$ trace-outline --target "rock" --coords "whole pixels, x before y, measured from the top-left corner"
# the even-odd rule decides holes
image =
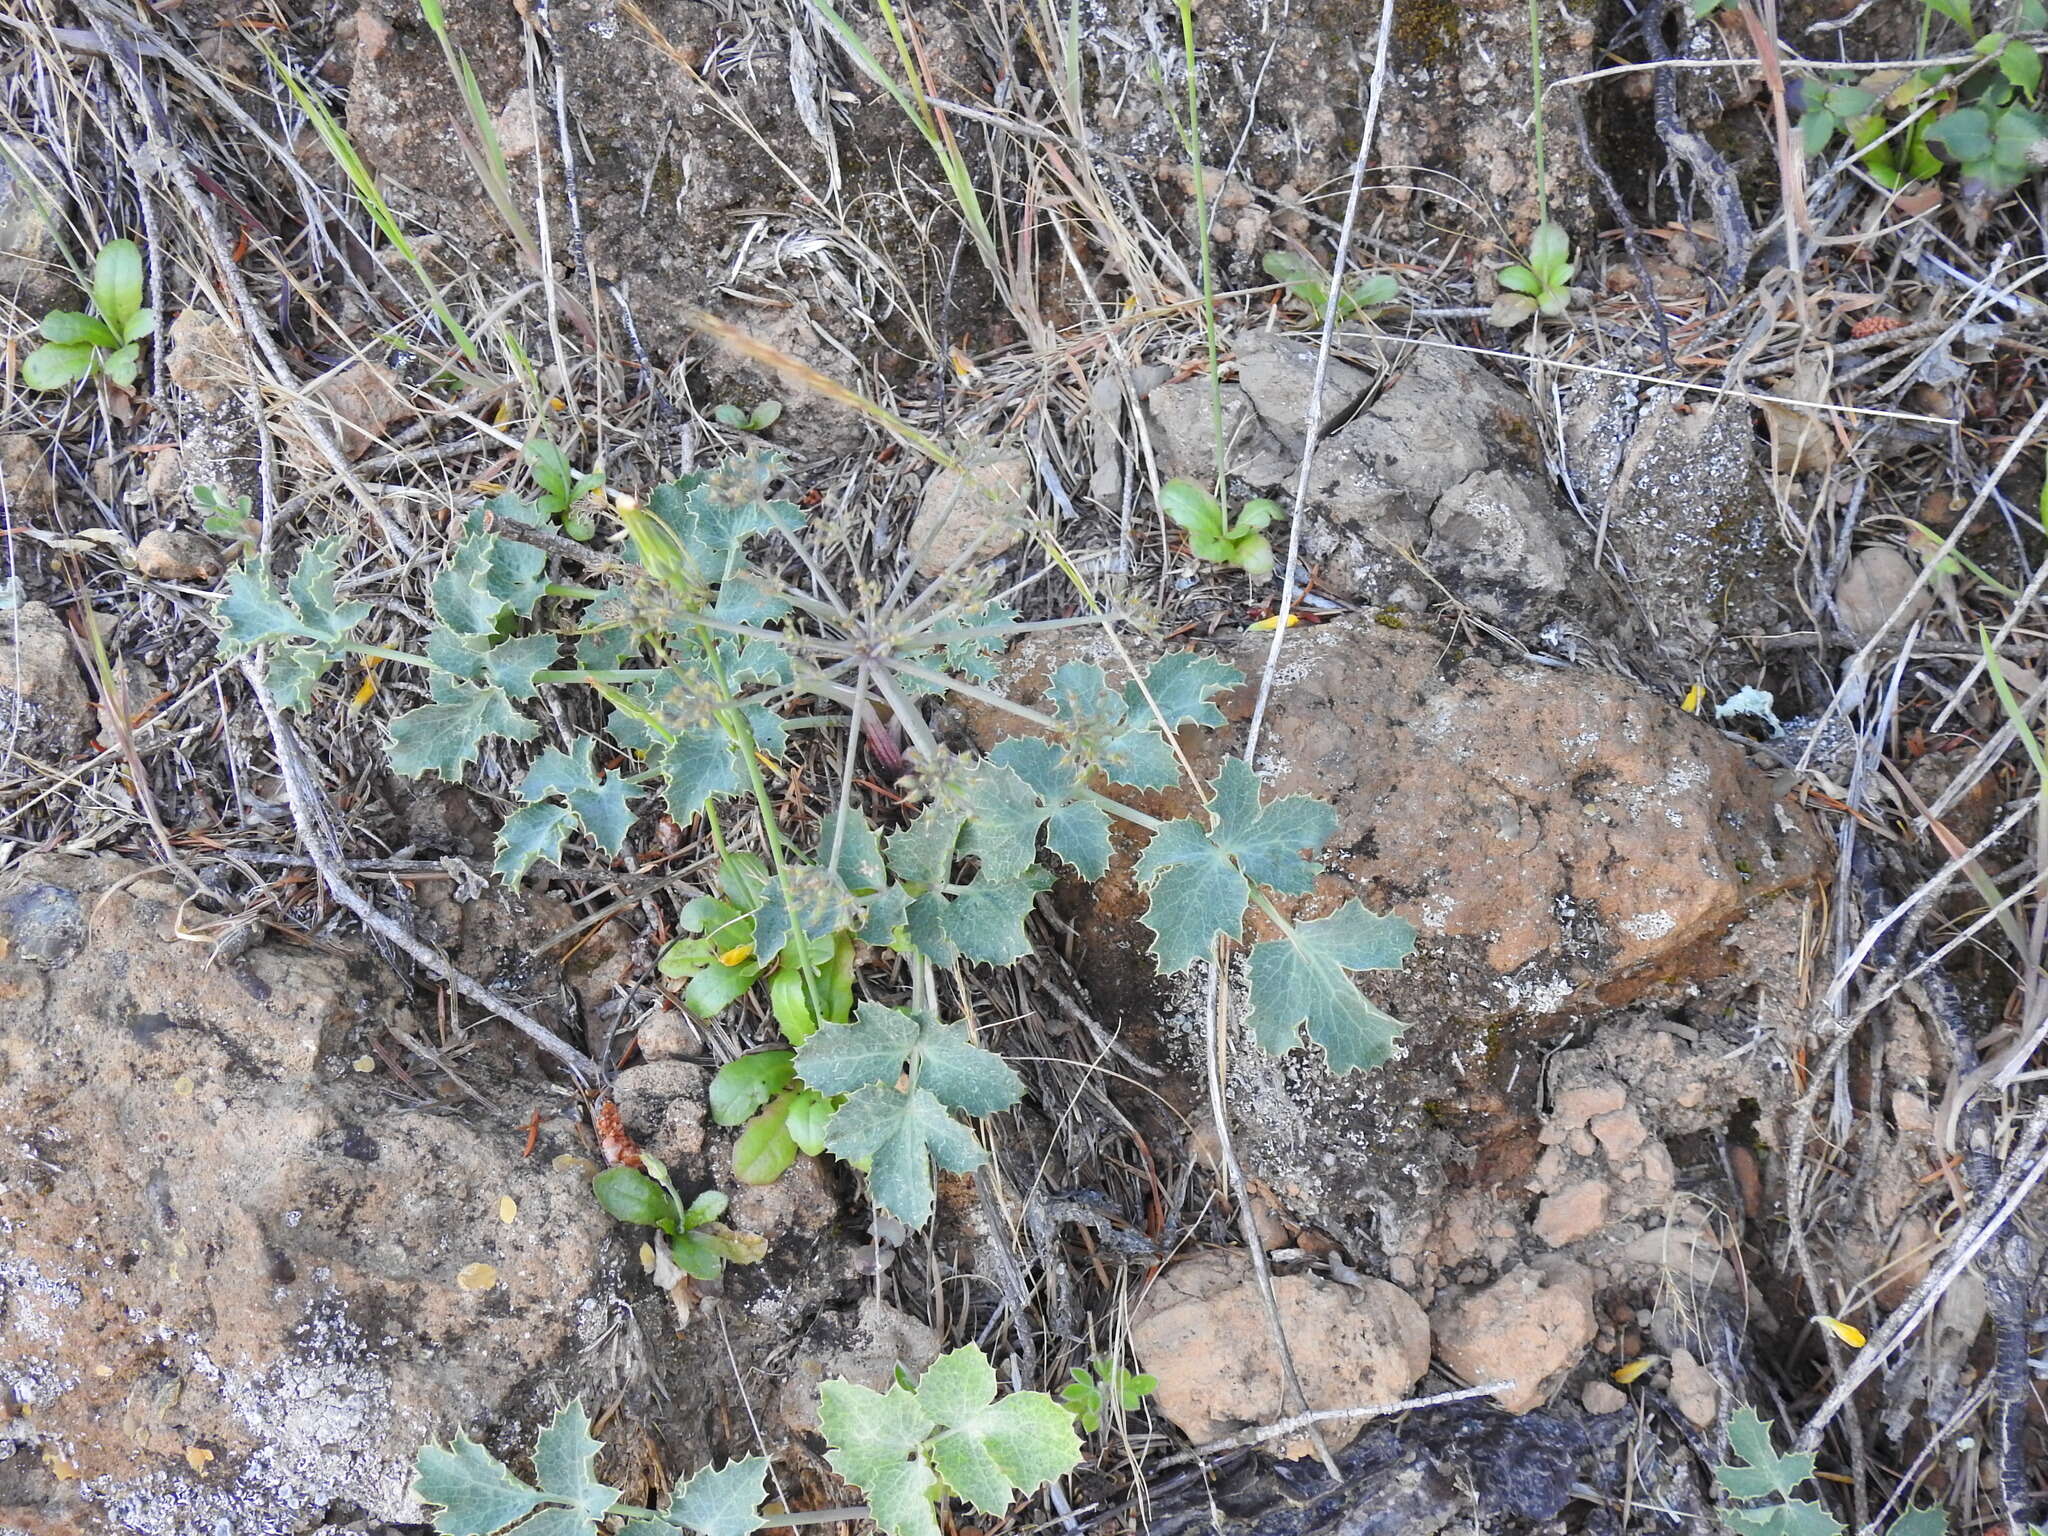
[[[1453,654],[1432,634],[1350,617],[1298,632],[1287,642],[1256,765],[1269,798],[1302,792],[1333,805],[1337,830],[1322,855],[1331,871],[1294,910],[1315,917],[1351,895],[1414,924],[1418,948],[1402,971],[1364,976],[1366,993],[1409,1025],[1401,1058],[1372,1074],[1332,1078],[1313,1047],[1277,1060],[1250,1044],[1232,1052],[1230,1092],[1241,1160],[1301,1222],[1360,1245],[1397,1209],[1426,1228],[1445,1195],[1445,1158],[1481,1156],[1484,1178],[1523,1180],[1534,1162],[1538,1081],[1527,1071],[1524,1044],[1594,1011],[1723,987],[1739,989],[1748,950],[1730,942],[1746,916],[1814,879],[1819,847],[1736,745],[1668,701],[1613,676]],[[1104,1017],[1152,1034],[1144,1047],[1201,1080],[1202,989],[1156,979],[1132,873],[1140,838],[1119,833],[1107,880],[1060,891],[1075,917],[1075,961]],[[1021,641],[1006,661],[1005,691],[1024,704],[1040,704],[1049,671],[1069,659],[1119,666],[1105,646],[1066,634]],[[1181,737],[1203,776],[1241,740],[1234,724]],[[1250,633],[1215,652],[1254,679],[1264,663],[1268,636]],[[984,746],[1015,730],[1006,718],[966,707],[966,723]],[[1574,1130],[1627,1102],[1613,1073]],[[1219,701],[1230,722],[1244,720],[1254,684]],[[1179,792],[1145,802],[1152,814],[1186,814]]]
[[[249,380],[241,336],[232,326],[197,309],[187,307],[170,323],[166,372],[172,384],[183,392],[188,403],[204,411],[214,411],[240,402]]]
[[[515,1117],[406,1111],[380,1077],[349,1071],[373,1029],[405,1012],[383,970],[306,946],[259,944],[225,969],[180,936],[181,893],[162,877],[124,861],[33,855],[0,878],[0,1170],[1,1392],[28,1413],[4,1425],[17,1452],[0,1473],[0,1526],[178,1536],[188,1532],[309,1530],[338,1502],[381,1521],[417,1519],[407,1487],[419,1445],[464,1428],[522,1444],[563,1393],[563,1370],[610,1328],[619,1249],[581,1174],[553,1167],[554,1146],[523,1160],[524,1127]]]
[[[645,1149],[652,1152],[673,1170],[678,1180],[697,1178],[703,1161],[710,1074],[704,1067],[668,1059],[631,1066],[618,1074],[612,1089],[626,1131]]]
[[[1543,1405],[1562,1376],[1574,1366],[1597,1333],[1591,1278],[1574,1264],[1550,1263],[1543,1269],[1522,1266],[1482,1290],[1442,1298],[1429,1315],[1439,1356],[1470,1383],[1501,1381],[1507,1384],[1493,1394],[1505,1411],[1521,1414]]]
[[[1844,629],[1859,642],[1867,641],[1891,624],[1894,613],[1899,612],[1897,627],[1903,629],[1932,609],[1934,596],[1927,587],[1913,588],[1919,571],[1894,545],[1877,543],[1853,554],[1838,584],[1835,596],[1837,611]]]
[[[1031,511],[1034,474],[1029,456],[1017,452],[968,459],[961,469],[941,468],[927,482],[906,542],[918,571],[933,579],[951,570],[959,577],[970,577],[1017,540]]]
[[[68,758],[84,745],[93,729],[93,704],[75,657],[71,632],[46,604],[31,601],[13,610],[0,609],[0,741],[8,742],[10,751],[51,764]]]
[[[530,87],[522,86],[507,96],[503,106],[494,119],[494,127],[502,153],[507,162],[515,162],[534,154],[541,140],[541,118],[534,93]]]
[[[1713,1429],[1718,1420],[1720,1393],[1715,1379],[1688,1350],[1678,1349],[1670,1357],[1670,1397],[1675,1408],[1699,1430]]]
[[[642,1059],[648,1062],[659,1062],[702,1055],[705,1048],[704,1038],[689,1016],[676,1006],[658,1003],[640,1018],[636,1039]]]
[[[1299,1411],[1285,1391],[1280,1363],[1249,1255],[1239,1251],[1210,1251],[1165,1270],[1138,1303],[1129,1334],[1140,1369],[1159,1379],[1153,1404],[1197,1444]],[[1274,1277],[1277,1307],[1305,1396],[1312,1409],[1358,1406],[1402,1400],[1429,1367],[1429,1321],[1410,1297],[1387,1282],[1367,1278],[1354,1288],[1309,1273]],[[1350,1443],[1365,1425],[1362,1421],[1325,1424],[1323,1433],[1333,1449]],[[1310,1453],[1310,1442],[1298,1436],[1281,1444],[1275,1453],[1290,1458]]]
[[[871,1295],[862,1298],[855,1313],[826,1313],[806,1336],[804,1351],[794,1359],[777,1398],[777,1412],[792,1435],[818,1432],[818,1386],[831,1377],[883,1392],[890,1386],[899,1367],[916,1377],[939,1355],[944,1341],[934,1329]]]
[[[346,458],[358,459],[379,443],[386,430],[416,413],[400,389],[397,375],[379,363],[365,361],[346,364],[309,386],[307,392],[324,427],[334,436]],[[309,443],[302,448],[323,469],[328,467]]]
[[[45,456],[44,446],[28,433],[0,434],[0,493],[4,493],[5,514],[12,519],[27,522],[48,518],[55,510],[57,483]]]
[[[1310,483],[1311,520],[1303,528],[1303,553],[1318,564],[1322,586],[1366,603],[1379,603],[1414,578],[1414,555],[1457,597],[1497,619],[1544,623],[1560,612],[1585,612],[1593,587],[1583,579],[1590,537],[1552,493],[1537,424],[1527,399],[1460,354],[1423,351],[1392,358],[1382,342],[1353,335],[1325,372],[1324,427]],[[1298,474],[1315,371],[1315,338],[1258,331],[1236,337],[1237,378],[1223,387],[1225,440],[1232,445],[1230,472],[1254,489],[1288,497]],[[1208,379],[1197,377],[1153,388],[1148,397],[1155,446],[1166,472],[1205,480],[1213,474],[1214,426]]]
[[[1775,632],[1768,627],[1787,615],[1782,596],[1792,591],[1791,566],[1747,405],[1737,401],[1716,403],[1688,392],[1642,388],[1634,382],[1587,376],[1565,388],[1564,456],[1586,514],[1606,527],[1608,545],[1627,574],[1632,621],[1644,628],[1646,652],[1681,666],[1698,663],[1726,635]]]
[[[137,572],[153,580],[182,581],[211,581],[220,575],[223,568],[221,557],[213,544],[201,535],[181,530],[158,528],[147,533],[136,546],[134,555]]]
[[[77,305],[79,297],[65,261],[58,230],[69,201],[65,177],[52,158],[25,137],[0,135],[0,296],[7,297],[36,322],[49,310]]]
[[[1588,1414],[1597,1416],[1620,1411],[1627,1407],[1628,1400],[1625,1394],[1609,1382],[1597,1379],[1586,1382],[1581,1392],[1581,1405]]]
[[[1534,1222],[1535,1234],[1552,1247],[1562,1247],[1591,1236],[1600,1231],[1607,1221],[1609,1191],[1606,1182],[1596,1179],[1586,1179],[1571,1184],[1543,1199]]]

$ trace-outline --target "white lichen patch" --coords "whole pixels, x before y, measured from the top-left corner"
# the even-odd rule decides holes
[[[1676,927],[1676,919],[1668,910],[1660,909],[1637,914],[1618,923],[1618,927],[1631,937],[1643,942],[1651,942],[1668,936]]]

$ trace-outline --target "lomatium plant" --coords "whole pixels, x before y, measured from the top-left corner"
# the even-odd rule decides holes
[[[782,1043],[735,1058],[713,1080],[710,1109],[721,1123],[743,1125],[734,1173],[749,1182],[775,1179],[799,1154],[829,1154],[863,1172],[876,1207],[916,1227],[933,1215],[936,1167],[963,1174],[986,1160],[970,1121],[1017,1104],[1022,1080],[964,1021],[941,1017],[935,972],[963,965],[1008,966],[1031,952],[1028,918],[1059,866],[1092,883],[1109,873],[1115,822],[1146,840],[1135,869],[1158,969],[1175,974],[1227,954],[1256,910],[1262,934],[1241,960],[1249,1031],[1274,1053],[1310,1039],[1337,1073],[1378,1066],[1402,1027],[1358,990],[1353,973],[1399,966],[1413,944],[1409,926],[1348,901],[1318,919],[1291,918],[1284,904],[1311,891],[1336,818],[1329,805],[1298,795],[1268,801],[1250,764],[1227,757],[1192,814],[1160,820],[1131,801],[1185,780],[1177,732],[1226,724],[1215,700],[1244,681],[1236,668],[1191,650],[1174,651],[1122,678],[1079,660],[1058,667],[1040,709],[1009,701],[996,685],[998,652],[1034,624],[983,592],[875,586],[840,594],[796,505],[775,495],[778,461],[755,452],[615,504],[625,534],[618,559],[589,558],[596,586],[551,577],[546,552],[501,530],[545,521],[551,510],[504,495],[470,515],[430,590],[434,625],[412,651],[371,642],[372,607],[343,595],[344,539],[309,543],[284,578],[260,559],[231,572],[219,612],[224,654],[260,653],[269,691],[286,708],[305,710],[345,662],[416,670],[426,696],[389,723],[388,758],[397,773],[460,782],[483,756],[526,758],[508,782],[518,804],[498,831],[495,873],[515,884],[581,840],[610,860],[650,812],[705,825],[719,861],[713,885],[690,899],[660,964],[693,1014],[711,1018],[761,991]],[[988,1513],[1071,1464],[1071,1420],[1059,1405],[996,1403],[987,1365],[947,1356],[920,1387],[858,1402],[828,1382],[826,1425],[886,1531],[929,1531],[936,1492],[951,1488]],[[656,1180],[615,1178],[600,1192],[623,1219],[654,1227],[701,1269],[754,1256],[714,1222],[723,1205]],[[556,1501],[582,1520],[619,1510],[582,1472],[511,1488],[460,1443],[421,1493],[459,1509],[468,1468],[493,1489],[492,1513]],[[837,741],[836,803],[813,825],[787,824],[767,777],[802,731]],[[982,754],[943,747],[920,709],[948,693],[1016,721],[1020,731]],[[871,822],[852,794],[861,743],[901,761],[904,805]],[[692,1518],[702,1497],[725,1509],[724,1473],[662,1514],[635,1512],[633,1531],[754,1529]],[[538,707],[549,690],[590,691],[605,715],[602,731],[563,735],[575,712]],[[752,803],[751,848],[735,847],[734,802]],[[477,1514],[459,1529],[496,1530]]]

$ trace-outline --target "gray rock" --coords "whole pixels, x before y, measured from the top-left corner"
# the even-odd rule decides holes
[[[9,297],[24,311],[38,319],[51,309],[73,306],[79,299],[56,232],[66,203],[64,176],[49,156],[25,138],[0,134],[0,294]]]
[[[1914,591],[1918,570],[1898,549],[1889,544],[1874,544],[1854,554],[1837,585],[1836,604],[1843,628],[1859,642],[1867,641],[1884,629],[1898,609],[1900,629],[1928,613],[1934,602],[1933,592],[1924,587]]]
[[[1574,574],[1585,562],[1591,535],[1553,493],[1528,401],[1467,358],[1434,350],[1399,351],[1384,339],[1354,332],[1342,337],[1325,374],[1323,428],[1309,484],[1309,521],[1302,531],[1302,553],[1317,566],[1323,588],[1368,603],[1382,603],[1414,578],[1417,561],[1456,599],[1496,621],[1534,630],[1560,615],[1592,615],[1596,589]],[[1254,491],[1289,497],[1303,456],[1317,350],[1314,338],[1253,331],[1236,339],[1237,377],[1224,385],[1222,403],[1229,472]],[[1207,479],[1213,472],[1215,421],[1208,380],[1197,377],[1157,388],[1149,395],[1154,441],[1165,473]]]
[[[178,1536],[190,1531],[305,1531],[337,1500],[389,1521],[419,1517],[406,1489],[419,1445],[461,1429],[529,1435],[582,1350],[610,1327],[619,1247],[581,1172],[520,1155],[525,1135],[515,1118],[405,1111],[382,1077],[348,1071],[370,1028],[404,1011],[387,975],[314,948],[259,944],[228,969],[180,936],[181,893],[162,877],[124,861],[41,855],[0,878],[0,1199],[0,1394],[34,1411],[0,1422],[0,1526]]]
[[[1642,389],[1631,381],[1591,378],[1566,388],[1565,456],[1582,504],[1606,528],[1607,544],[1626,572],[1631,621],[1644,630],[1649,651],[1673,661],[1689,677],[1722,636],[1770,631],[1786,614],[1782,596],[1793,591],[1789,553],[1779,535],[1777,513],[1746,403],[1708,399],[1672,390]]]
[[[75,661],[70,631],[47,605],[34,601],[11,610],[0,610],[0,748],[48,763],[68,758],[83,746],[93,727],[93,706],[82,675]]]

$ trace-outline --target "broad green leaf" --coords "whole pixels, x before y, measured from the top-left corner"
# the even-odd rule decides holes
[[[893,1087],[907,1067],[915,1083],[932,1091],[945,1105],[972,1115],[988,1115],[1013,1106],[1022,1097],[1022,1081],[999,1055],[971,1042],[965,1023],[941,1023],[929,1017],[867,1001],[859,1004],[855,1023],[823,1025],[798,1051],[795,1064],[806,1085],[826,1093],[847,1093],[872,1084]]]
[[[1825,108],[1817,108],[1802,114],[1798,124],[1803,152],[1807,157],[1817,156],[1824,150],[1840,126],[1840,121],[1833,112]]]
[[[553,634],[537,633],[494,643],[489,636],[463,635],[445,627],[438,627],[429,634],[425,653],[436,665],[463,678],[500,687],[513,699],[529,700],[538,696],[537,672],[553,667],[559,658],[559,641]]]
[[[503,1536],[592,1536],[592,1523],[577,1511],[558,1504],[548,1504],[507,1532]]]
[[[1923,0],[1926,9],[1951,20],[1968,31],[1974,31],[1974,25],[1970,0]]]
[[[133,240],[120,239],[110,242],[100,250],[95,261],[91,295],[93,308],[118,333],[142,306],[144,277],[141,253]]]
[[[778,622],[791,611],[791,605],[765,578],[750,570],[736,571],[721,583],[712,609],[716,617],[728,623],[760,627]],[[786,673],[788,664],[786,656],[780,670]]]
[[[101,352],[98,357],[98,366],[103,376],[113,383],[125,389],[133,389],[138,376],[140,351],[138,344],[130,343],[110,352]]]
[[[1176,973],[1207,953],[1216,936],[1235,938],[1241,933],[1250,880],[1293,895],[1311,890],[1319,867],[1301,856],[1300,849],[1320,847],[1335,829],[1335,813],[1329,806],[1299,795],[1261,806],[1256,773],[1240,758],[1225,760],[1216,778],[1210,809],[1215,826],[1206,832],[1192,817],[1168,822],[1154,835],[1137,868],[1139,884],[1152,893],[1145,921],[1157,937],[1153,949],[1163,972]]]
[[[348,536],[339,534],[315,542],[304,551],[287,584],[287,592],[298,613],[303,633],[310,638],[338,642],[372,612],[367,603],[341,603],[337,589],[342,554]]]
[[[1788,1500],[1759,1509],[1723,1509],[1719,1517],[1743,1536],[1840,1536],[1844,1529],[1841,1523],[1819,1503],[1808,1500]]]
[[[1158,502],[1162,513],[1171,521],[1191,534],[1201,534],[1216,538],[1223,533],[1226,520],[1224,509],[1210,491],[1188,479],[1178,478],[1169,481],[1159,489]]]
[[[1107,872],[1111,854],[1109,815],[1088,796],[1078,765],[1053,743],[1033,737],[1013,737],[999,744],[990,757],[1025,780],[1049,812],[1045,825],[1046,846],[1088,880],[1100,880]]]
[[[1714,1469],[1716,1479],[1731,1496],[1745,1498],[1787,1495],[1813,1475],[1815,1457],[1809,1453],[1781,1455],[1773,1451],[1770,1421],[1762,1419],[1752,1407],[1745,1406],[1729,1422],[1727,1433],[1731,1449],[1747,1466],[1719,1466]]]
[[[946,939],[967,959],[993,965],[1010,965],[1032,951],[1025,924],[1039,893],[1051,887],[1051,877],[1035,864],[1013,877],[999,877],[984,870],[967,886],[946,899],[943,917]]]
[[[938,1481],[921,1454],[921,1445],[936,1427],[920,1408],[915,1397],[899,1385],[882,1394],[846,1381],[826,1380],[820,1386],[819,1421],[828,1445],[827,1462],[844,1478],[865,1494],[876,1525],[890,1536],[938,1536],[933,1507]]]
[[[829,953],[834,935],[858,926],[860,909],[836,878],[824,870],[798,867],[770,881],[760,907],[755,913],[755,959],[764,966],[782,956],[786,947],[794,947],[799,956],[809,954],[813,959]]]
[[[800,1151],[811,1156],[823,1155],[830,1120],[836,1108],[831,1098],[814,1090],[807,1090],[796,1094],[785,1120],[785,1130]]]
[[[576,820],[570,811],[558,805],[544,802],[525,806],[506,818],[499,829],[493,872],[514,885],[520,883],[535,862],[559,863],[563,845]]]
[[[1264,1048],[1279,1055],[1299,1045],[1301,1024],[1306,1023],[1310,1039],[1323,1048],[1332,1073],[1374,1069],[1392,1056],[1394,1041],[1405,1027],[1363,996],[1348,975],[1350,971],[1397,968],[1413,949],[1414,930],[1400,918],[1376,916],[1353,900],[1325,918],[1294,923],[1290,934],[1253,946],[1248,967],[1250,1006],[1247,1022]]]
[[[73,311],[53,311],[45,316],[39,326],[40,333],[48,342],[69,346],[83,344],[95,347],[112,348],[121,344],[121,339],[105,323],[95,316]]]
[[[758,1186],[773,1183],[793,1164],[798,1150],[786,1127],[786,1120],[794,1094],[784,1093],[771,1101],[745,1128],[735,1145],[733,1157],[733,1173],[743,1182]]]
[[[637,789],[616,775],[601,775],[594,764],[594,742],[587,736],[576,739],[570,754],[551,747],[536,760],[518,787],[521,798],[535,803],[552,794],[562,798],[604,852],[616,858],[636,818],[628,801]]]
[[[97,352],[93,346],[81,343],[69,345],[46,344],[38,347],[27,355],[22,364],[22,380],[28,388],[47,391],[67,388],[88,376],[96,362]]]
[[[907,659],[952,675],[984,682],[993,681],[997,674],[997,659],[1007,642],[1007,633],[1020,616],[1014,608],[999,601],[990,601],[956,615],[945,614],[923,627],[922,638],[937,645],[904,645],[898,653]],[[900,672],[894,684],[912,698],[944,692],[938,684]]]
[[[1528,250],[1530,267],[1538,274],[1547,278],[1554,277],[1570,259],[1569,239],[1563,227],[1553,221],[1545,220],[1539,224],[1533,232]]]
[[[879,836],[857,809],[849,810],[842,829],[839,813],[835,809],[821,819],[817,844],[821,864],[832,859],[835,846],[838,852],[832,869],[851,893],[862,894],[880,889],[889,882]]]
[[[373,611],[367,603],[341,603],[336,588],[345,536],[337,535],[309,545],[302,553],[282,596],[272,588],[269,570],[261,563],[253,570],[245,566],[230,572],[219,612],[223,623],[222,646],[231,655],[278,640],[304,639],[328,645],[340,642]]]
[[[413,1494],[425,1503],[442,1507],[432,1522],[441,1536],[490,1536],[535,1509],[542,1501],[540,1493],[516,1478],[482,1446],[459,1434],[449,1450],[429,1443],[417,1455]]]
[[[133,343],[145,338],[154,333],[157,319],[155,311],[149,308],[141,308],[129,317],[121,329],[122,342]]]
[[[715,962],[697,973],[684,992],[684,1005],[696,1017],[708,1019],[715,1016],[748,992],[759,977],[761,967],[750,959],[730,965]]]
[[[1533,296],[1542,292],[1544,287],[1542,279],[1528,267],[1517,264],[1502,268],[1497,275],[1500,286],[1515,293]]]
[[[939,885],[950,877],[957,843],[966,818],[963,814],[932,805],[887,840],[887,866],[899,879],[927,886]]]
[[[649,765],[664,775],[666,797],[671,813],[681,825],[689,825],[712,797],[742,793],[748,782],[725,729],[713,722],[676,731],[674,741],[657,744],[648,754]]]
[[[464,767],[477,759],[483,739],[496,735],[523,742],[538,736],[538,727],[520,715],[500,688],[478,686],[437,672],[432,679],[433,702],[396,717],[390,724],[390,755],[394,770],[412,778],[435,772],[450,783],[460,781]]]
[[[766,1497],[767,1459],[757,1456],[734,1462],[723,1468],[704,1468],[675,1489],[665,1514],[670,1522],[699,1532],[701,1536],[745,1536],[771,1523],[760,1516],[759,1510]]]
[[[709,1103],[714,1122],[724,1126],[735,1126],[743,1123],[789,1085],[794,1075],[793,1056],[790,1051],[776,1050],[741,1056],[721,1067],[712,1079],[709,1090]]]
[[[523,617],[530,613],[544,592],[545,551],[488,533],[472,530],[457,546],[454,556],[432,584],[431,593],[435,614],[458,635],[491,635],[508,613]]]
[[[1134,681],[1126,684],[1123,692],[1134,719],[1151,719],[1151,709],[1143,695],[1148,692],[1168,728],[1175,729],[1187,723],[1220,728],[1226,719],[1210,700],[1212,695],[1228,692],[1244,683],[1244,674],[1232,665],[1194,651],[1171,651],[1159,659],[1147,673],[1143,692]]]
[[[586,1523],[598,1521],[619,1497],[620,1491],[597,1480],[594,1471],[595,1456],[603,1448],[589,1433],[589,1421],[579,1400],[561,1409],[537,1438],[533,1455],[534,1475],[544,1494],[569,1508]]]
[[[1104,773],[1113,783],[1139,789],[1165,789],[1175,784],[1179,777],[1179,765],[1170,745],[1158,731],[1149,725],[1141,725],[1114,735],[1103,744],[1100,765]]]
[[[875,1084],[857,1091],[833,1116],[825,1145],[844,1162],[870,1158],[870,1181],[876,1205],[917,1228],[930,1219],[935,1201],[930,1162],[935,1160],[950,1172],[965,1173],[985,1162],[985,1154],[968,1128],[952,1118],[934,1093],[920,1086],[904,1091]]]
[[[956,851],[978,859],[984,876],[1014,877],[1035,863],[1039,829],[1047,818],[1038,797],[1020,776],[996,762],[984,759],[968,770],[964,792],[965,803],[973,811],[962,830]]]
[[[874,1083],[894,1087],[930,1022],[905,1011],[865,1001],[858,1006],[854,1023],[823,1025],[796,1053],[795,1068],[808,1086],[827,1093],[848,1093]]]
[[[339,657],[338,651],[325,645],[273,643],[267,657],[266,680],[276,701],[287,710],[304,711],[312,706],[315,686]]]
[[[1080,1461],[1080,1445],[1072,1416],[1042,1392],[1014,1393],[997,1403],[995,1371],[979,1349],[971,1346],[942,1355],[926,1372],[917,1389],[918,1406],[946,1430],[932,1444],[933,1465],[950,1488],[986,1515],[1002,1515],[1019,1492],[1029,1492],[1072,1470]]]
[[[601,1172],[592,1180],[592,1190],[601,1207],[616,1219],[634,1225],[663,1226],[679,1219],[674,1200],[667,1190],[640,1170],[618,1165]]]
[[[1927,141],[1939,146],[1952,160],[1966,163],[1980,160],[1990,156],[1993,147],[1992,126],[1989,115],[1982,108],[1966,107],[1951,112],[1927,129],[1925,136]]]
[[[684,1214],[684,1224],[685,1230],[716,1220],[725,1214],[730,1204],[730,1197],[723,1192],[714,1189],[703,1191],[692,1200]]]

